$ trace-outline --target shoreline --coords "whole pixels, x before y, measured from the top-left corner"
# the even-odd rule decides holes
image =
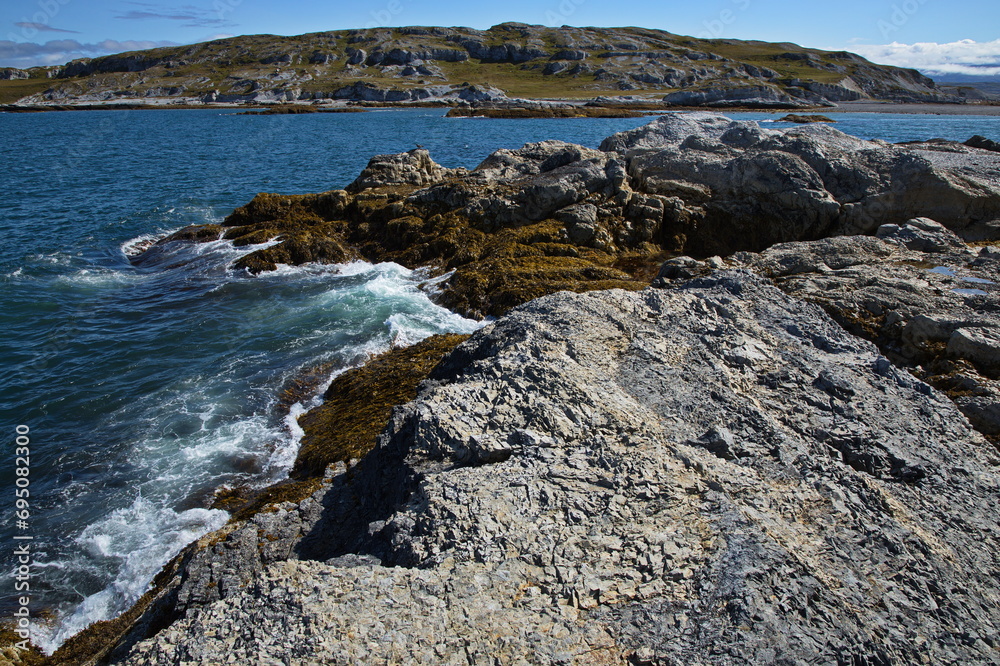
[[[421,168],[428,168],[428,169],[430,168],[423,164],[420,164]],[[717,111],[720,113],[724,113],[724,111]],[[300,195],[308,197],[310,195]],[[454,308],[448,308],[451,309],[454,311]],[[406,106],[404,105],[399,105],[402,106]],[[698,109],[701,110],[705,110],[703,109]],[[241,108],[245,108],[247,107],[243,107]],[[1000,111],[1000,109],[997,110]],[[833,110],[828,110],[831,111]],[[366,366],[368,365],[367,363]],[[998,115],[1000,115],[999,113]],[[248,205],[249,207],[249,204]]]
[[[873,102],[842,102],[836,107],[828,107],[825,111],[829,113],[872,113],[895,114],[933,115],[976,116],[1000,116],[1000,105],[962,104],[943,104],[929,103],[925,104],[905,103],[888,103],[871,101]]]
[[[599,349],[631,349],[646,337],[632,331],[664,312],[688,314],[681,320],[662,318],[656,332],[672,340],[682,331],[681,349],[702,344],[727,367],[738,366],[745,373],[753,373],[758,380],[748,382],[752,392],[785,391],[780,399],[793,406],[806,393],[812,407],[790,412],[802,415],[803,423],[827,423],[831,418],[815,406],[833,397],[837,400],[850,400],[871,413],[863,420],[851,415],[872,436],[841,444],[848,453],[830,459],[798,456],[830,489],[836,489],[845,475],[874,485],[894,501],[893,512],[924,512],[924,506],[902,503],[930,485],[932,492],[959,491],[958,480],[941,477],[939,460],[930,458],[934,450],[909,441],[897,442],[881,434],[883,420],[897,417],[881,411],[883,392],[894,391],[909,402],[931,404],[927,393],[916,390],[894,375],[888,360],[880,359],[872,370],[868,338],[877,337],[873,331],[851,323],[867,323],[853,316],[852,302],[845,301],[834,314],[823,314],[816,305],[804,306],[811,295],[808,282],[797,288],[788,280],[785,294],[764,276],[776,266],[787,268],[784,277],[808,265],[807,272],[840,276],[848,293],[856,287],[845,274],[834,273],[819,258],[847,251],[872,271],[899,271],[904,277],[927,279],[945,286],[946,277],[903,262],[925,263],[929,257],[947,263],[940,248],[961,248],[955,255],[972,267],[973,258],[962,241],[943,225],[914,218],[908,223],[878,229],[878,240],[872,235],[794,243],[747,250],[737,254],[721,251],[703,262],[684,255],[661,263],[648,256],[659,268],[656,280],[640,289],[609,291],[595,283],[585,285],[589,295],[571,295],[564,289],[518,294],[510,301],[476,304],[476,298],[450,296],[449,310],[474,306],[498,317],[493,326],[481,330],[459,347],[442,340],[436,351],[445,352],[436,365],[431,358],[413,380],[432,379],[430,383],[411,382],[418,390],[412,400],[377,414],[364,413],[372,395],[385,395],[374,383],[401,384],[393,376],[402,358],[387,363],[387,372],[376,367],[387,359],[374,359],[330,387],[327,397],[342,401],[341,405],[326,402],[308,415],[313,427],[312,447],[304,445],[299,472],[309,479],[322,478],[320,487],[303,486],[312,493],[296,504],[290,495],[277,513],[254,513],[218,537],[207,537],[205,543],[222,544],[212,549],[188,548],[185,561],[178,562],[170,574],[157,578],[159,583],[133,617],[138,627],[160,624],[155,606],[174,595],[202,600],[174,611],[182,618],[170,624],[171,630],[150,638],[131,633],[128,619],[107,625],[105,655],[130,665],[171,663],[166,655],[184,654],[191,661],[221,654],[214,637],[254,624],[271,641],[260,649],[269,656],[284,655],[290,650],[279,631],[257,623],[271,611],[259,611],[273,589],[317,589],[320,580],[324,589],[334,589],[334,597],[315,607],[310,597],[291,615],[291,625],[312,623],[336,635],[335,617],[347,617],[363,638],[368,623],[401,627],[410,644],[419,646],[425,631],[417,617],[433,613],[433,608],[410,612],[415,606],[405,596],[394,610],[370,621],[355,606],[349,606],[340,590],[368,592],[390,584],[404,590],[411,587],[410,581],[396,579],[418,569],[422,573],[413,585],[423,594],[425,581],[435,591],[445,584],[463,589],[465,581],[477,576],[519,582],[522,589],[536,588],[529,601],[507,608],[501,602],[516,595],[504,586],[494,591],[478,588],[473,604],[489,605],[500,601],[501,614],[517,627],[535,626],[550,613],[565,613],[623,637],[615,649],[623,654],[643,648],[606,616],[581,614],[594,609],[613,609],[626,602],[648,610],[654,618],[660,611],[655,598],[672,598],[676,589],[687,594],[685,579],[718,581],[693,546],[702,542],[702,535],[688,537],[681,545],[693,544],[688,550],[675,547],[663,575],[654,576],[645,592],[632,584],[632,571],[645,571],[643,562],[625,551],[611,564],[601,558],[604,544],[559,562],[560,572],[547,560],[521,568],[528,555],[544,551],[539,546],[549,533],[531,529],[532,521],[510,509],[512,529],[504,525],[506,559],[500,563],[470,559],[459,533],[483,553],[495,539],[482,525],[492,526],[490,509],[499,497],[499,507],[531,505],[531,489],[541,488],[557,499],[560,493],[571,493],[561,505],[570,507],[597,500],[602,511],[619,511],[620,520],[605,521],[598,526],[611,544],[629,534],[651,514],[626,508],[663,500],[639,481],[655,482],[652,487],[682,489],[676,501],[700,502],[699,478],[694,476],[694,492],[688,490],[692,468],[737,499],[745,491],[744,481],[733,472],[769,474],[776,458],[785,467],[794,453],[829,440],[811,436],[815,428],[795,428],[806,443],[800,446],[794,437],[782,438],[773,449],[754,450],[760,442],[771,442],[769,429],[738,438],[730,431],[710,424],[732,422],[728,405],[743,399],[743,393],[723,394],[728,385],[712,391],[710,403],[726,401],[716,414],[688,417],[694,426],[665,426],[663,431],[636,432],[634,423],[654,423],[657,417],[636,408],[634,419],[611,420],[615,434],[602,444],[601,468],[592,463],[587,479],[603,480],[578,489],[563,483],[549,487],[550,469],[560,473],[559,479],[572,478],[568,459],[578,466],[584,457],[572,453],[583,439],[576,431],[556,425],[536,432],[535,403],[543,406],[549,395],[605,395],[592,386],[606,387],[589,369],[606,365],[577,361],[577,354],[587,353],[600,361]],[[452,181],[458,174],[444,171],[420,151],[374,157],[365,171],[342,193],[283,197],[285,208],[279,209],[272,195],[261,195],[226,219],[234,235],[258,234],[276,226],[292,228],[311,211],[328,211],[331,217],[350,216],[355,209],[369,226],[364,236],[387,237],[377,224],[431,247],[434,239],[417,237],[424,230],[410,218],[392,218],[395,222],[378,222],[384,217],[367,205],[363,212],[350,206],[351,195],[373,202],[375,194],[384,195],[382,206],[393,206],[422,187],[459,187]],[[797,324],[815,332],[805,343],[793,339],[762,354],[760,346],[743,346],[735,352],[724,343],[704,342],[704,318],[716,317],[722,327],[740,326],[760,345],[771,339],[749,322],[761,320],[771,332],[792,312]],[[582,232],[608,216],[589,215],[584,207],[573,204],[554,210],[555,218],[573,234],[564,239],[540,222],[519,240],[527,245],[537,241],[553,252],[553,245],[579,238],[578,256],[587,252]],[[935,412],[953,417],[964,429],[949,436],[946,444],[960,454],[963,465],[980,464],[979,439],[958,415],[957,407],[934,402]],[[587,404],[570,420],[598,438],[608,431],[608,421],[587,422],[587,412],[617,415],[621,405],[642,402],[624,398]],[[906,465],[882,469],[856,464],[855,449],[867,455],[883,455],[880,449],[861,449],[865,441],[888,441],[890,454]],[[713,381],[709,373],[689,378],[663,377],[662,394],[679,406],[691,406],[693,388],[670,389],[679,382]],[[640,472],[613,462],[647,454],[650,460],[664,460],[670,451],[680,452],[684,463],[660,473],[655,465],[648,465]],[[622,153],[643,142],[650,131],[641,128],[609,137],[602,146],[612,153]],[[681,512],[661,520],[662,505],[658,504],[657,520],[648,522],[648,529],[680,526],[670,533],[684,536],[683,527],[692,524],[693,512]],[[591,540],[593,527],[580,519],[553,522],[562,542],[569,542],[585,530]],[[842,363],[816,377],[814,369],[819,362],[829,363],[828,350],[854,354],[865,362]],[[932,536],[945,536],[960,544],[975,544],[991,527],[944,533],[941,527]],[[698,303],[716,298],[721,317],[685,307],[692,302],[681,292],[700,288]],[[784,370],[777,381],[763,359],[781,354],[804,360],[785,364],[801,377]],[[221,595],[218,588],[238,588],[247,571],[261,572],[252,592]],[[701,608],[694,601],[685,611],[729,630],[729,626],[715,618],[715,604]],[[486,396],[515,395],[518,400],[493,400],[491,411],[481,416],[467,406]],[[801,622],[801,630],[825,636],[831,630],[805,613],[787,616],[809,618]],[[465,627],[473,635],[496,635],[495,629],[483,618],[475,617]],[[652,364],[647,358],[652,345],[642,347],[641,365],[670,365],[680,352],[661,354]],[[565,635],[580,642],[580,651],[590,654],[588,637],[568,623]],[[524,382],[519,374],[503,370],[524,364],[545,369]],[[563,331],[572,326],[566,340],[586,340],[571,354],[558,346],[566,343],[552,332]],[[535,256],[511,246],[490,248],[482,255]],[[922,431],[929,426],[909,417],[900,417],[895,429]],[[628,485],[601,476],[601,469],[621,470],[636,482]],[[504,157],[509,160],[551,161],[552,156],[515,152]],[[364,639],[338,641],[339,654],[357,657],[354,645]],[[843,558],[848,562],[862,561],[861,555],[879,551],[865,544]],[[102,640],[95,633],[79,635],[74,644],[84,649]],[[500,267],[508,274],[517,266],[488,264],[477,269],[477,279]],[[542,349],[543,363],[524,356],[517,346]],[[580,151],[576,164],[579,170],[602,156]],[[768,628],[750,628],[742,640],[750,642],[768,634]],[[256,264],[263,270],[280,258],[272,250]],[[961,576],[939,567],[937,576],[944,581],[961,580]],[[756,561],[773,561],[774,551],[749,552]],[[976,549],[966,545],[959,554],[974,565]],[[880,650],[903,650],[889,638],[880,639]],[[496,477],[516,476],[517,483],[492,486]],[[922,626],[936,626],[937,617],[930,613],[922,615]],[[927,256],[912,248],[917,240],[932,247]],[[604,490],[618,493],[622,500],[603,503]],[[235,544],[260,544],[245,557]],[[477,644],[495,650],[497,641],[480,637]],[[275,553],[294,551],[300,556],[295,563]],[[811,574],[792,578],[794,584],[811,584]],[[724,270],[737,267],[759,274],[753,277]],[[853,634],[842,637],[842,642],[853,646],[861,642]],[[600,206],[613,208],[616,198],[606,194]],[[818,538],[806,529],[801,536],[808,545]],[[370,452],[352,449],[362,440],[371,445]],[[769,593],[768,583],[752,579],[752,585]],[[866,500],[850,500],[851,504],[871,511]],[[674,574],[680,564],[693,572],[688,576]],[[418,506],[408,499],[414,494],[428,499]],[[653,200],[642,193],[636,195],[647,208]],[[760,304],[773,308],[774,315],[761,315]],[[816,570],[823,574],[833,566],[817,562]],[[701,647],[693,643],[683,648],[695,655]],[[493,285],[482,295],[487,301],[499,285]],[[796,566],[800,561],[789,554],[786,567]],[[928,301],[925,307],[941,311],[940,303]],[[976,486],[971,491],[981,498],[987,489]],[[554,650],[551,640],[538,645],[543,650]],[[428,211],[410,210],[416,218],[426,217]],[[445,597],[454,603],[470,603],[453,595]],[[836,600],[825,602],[832,611],[840,609]],[[948,290],[941,289],[941,302],[948,303]],[[273,212],[283,210],[285,218],[275,221]],[[838,537],[838,532],[825,530],[822,537]],[[900,233],[899,242],[880,238]],[[418,533],[408,526],[418,523],[425,531]],[[464,440],[452,433],[476,433]],[[684,125],[685,118],[661,120]],[[618,391],[616,382],[609,382],[607,391]],[[745,316],[732,315],[734,309],[744,308]],[[548,267],[566,269],[561,260]],[[866,399],[862,394],[869,391],[879,399]],[[770,526],[777,518],[756,521]],[[528,390],[535,400],[519,398]],[[899,261],[885,262],[889,252]],[[378,531],[368,528],[379,518]],[[559,361],[564,353],[573,363]],[[602,573],[592,573],[599,561]],[[460,507],[473,507],[467,516]],[[774,595],[761,593],[757,598],[766,599]],[[687,281],[701,276],[699,285]],[[802,521],[789,524],[801,530]],[[509,312],[509,305],[525,306]],[[751,461],[765,461],[750,469]],[[448,559],[434,559],[442,551]],[[723,527],[717,534],[731,536]],[[635,205],[632,215],[643,214]],[[522,488],[529,489],[527,504]],[[694,257],[708,254],[692,250]],[[551,256],[568,256],[563,250]],[[654,552],[649,544],[642,552]],[[777,635],[791,633],[778,628]],[[541,267],[529,265],[536,274]],[[397,357],[414,352],[399,351]],[[619,385],[632,386],[630,379]],[[393,246],[380,249],[392,253]],[[650,339],[658,339],[650,328]],[[509,458],[515,462],[502,468]],[[795,252],[791,258],[780,253]]]
[[[67,111],[174,110],[226,110],[248,111],[274,109],[273,115],[310,115],[314,112],[336,112],[349,109],[360,111],[379,108],[404,109],[433,108],[461,109],[466,107],[444,100],[426,100],[415,102],[374,102],[355,100],[340,100],[327,104],[300,103],[248,104],[174,102],[162,99],[146,101],[119,102],[93,102],[22,105],[14,104],[0,105],[0,113],[37,113]],[[637,113],[651,116],[669,113],[697,111],[724,113],[771,113],[778,114],[819,112],[841,114],[863,113],[1000,117],[1000,104],[968,104],[904,103],[869,101],[843,102],[834,107],[819,106],[799,109],[775,109],[736,105],[729,107],[707,106],[665,106],[655,109],[655,102],[638,105],[616,104],[594,104],[591,108],[625,109],[634,106]],[[580,106],[597,100],[544,99],[525,99],[503,104],[467,107],[472,110],[496,109],[500,111],[534,104]],[[301,108],[311,111],[297,112],[283,110]],[[540,115],[536,117],[559,117],[551,115]]]

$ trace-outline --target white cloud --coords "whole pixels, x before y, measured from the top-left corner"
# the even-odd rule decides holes
[[[74,59],[84,57],[94,57],[130,51],[141,50],[163,46],[175,46],[177,42],[161,41],[157,42],[129,40],[125,41],[107,40],[95,43],[82,43],[76,40],[66,39],[64,40],[53,40],[45,43],[19,42],[0,40],[0,66],[24,68],[41,65],[62,64]]]
[[[941,44],[932,42],[905,44],[895,42],[885,45],[853,45],[850,49],[876,63],[916,69],[926,74],[960,74],[985,77],[1000,76],[1000,39],[989,42],[977,42],[973,40],[962,40],[955,42]]]

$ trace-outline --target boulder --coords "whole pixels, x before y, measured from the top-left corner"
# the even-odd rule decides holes
[[[931,217],[969,241],[997,237],[1000,220],[1000,159],[987,158],[981,151],[951,142],[928,142],[899,146],[855,138],[823,124],[774,130],[708,113],[668,114],[643,127],[613,135],[603,142],[600,149],[625,155],[633,189],[681,198],[697,223],[687,234],[689,250],[704,254],[727,254],[740,249],[762,249],[774,243],[843,234],[873,233],[883,224],[899,225],[918,217]]]
[[[676,106],[688,106],[774,108],[800,108],[810,106],[793,98],[778,88],[767,85],[728,87],[711,87],[699,90],[682,90],[664,95],[663,100],[666,104]]]
[[[20,80],[29,79],[31,75],[27,71],[15,68],[2,68],[0,71],[0,80]]]
[[[1000,144],[996,141],[987,138],[980,135],[975,135],[963,143],[964,145],[994,152],[1000,152]]]
[[[377,155],[371,158],[367,166],[355,180],[345,188],[349,192],[358,192],[364,189],[397,185],[411,185],[426,186],[440,181],[456,173],[456,171],[442,167],[431,159],[428,150],[417,148],[404,153],[385,155]]]
[[[915,218],[901,225],[895,225],[889,224],[880,226],[876,231],[876,237],[902,245],[908,249],[926,253],[959,252],[971,252],[966,244],[953,232],[938,222],[925,218]]]

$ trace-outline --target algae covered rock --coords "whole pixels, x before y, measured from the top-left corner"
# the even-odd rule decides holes
[[[411,268],[426,267],[437,274],[455,271],[441,286],[439,301],[470,316],[498,315],[517,304],[554,291],[645,287],[665,255],[684,253],[700,257],[767,248],[774,243],[862,233],[870,234],[918,218],[931,218],[966,240],[1000,238],[1000,160],[988,152],[951,142],[930,142],[901,146],[858,139],[828,127],[815,125],[770,131],[753,123],[702,112],[666,115],[642,127],[608,137],[597,150],[560,141],[544,141],[494,152],[474,169],[450,169],[435,163],[422,147],[395,155],[377,155],[347,189],[312,195],[262,194],[224,220],[224,237],[239,245],[274,242],[240,259],[234,267],[258,273],[283,263],[368,261],[394,261]],[[187,230],[187,238],[209,238],[214,231]]]

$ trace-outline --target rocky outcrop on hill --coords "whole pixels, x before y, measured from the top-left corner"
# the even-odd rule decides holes
[[[667,93],[667,104],[787,108],[863,98],[964,103],[966,98],[939,90],[932,80],[914,71],[875,65],[854,54],[807,49],[795,45],[729,40],[702,40],[642,28],[577,28],[505,23],[484,31],[465,28],[381,28],[316,33],[289,37],[258,35],[77,60],[51,72],[61,80],[48,91],[25,99],[25,103],[93,101],[88,95],[113,92],[121,97],[143,99],[150,89],[184,86],[191,100],[212,103],[299,101],[330,98],[405,103],[425,97],[400,93],[428,87],[428,79],[443,84],[498,82],[514,97],[579,98],[581,93],[638,90]],[[227,86],[227,81],[253,81],[260,89],[249,92]],[[364,83],[382,92],[355,87]]]
[[[130,649],[124,664],[223,663],[226,659],[305,663],[369,662],[594,664],[900,663],[997,664],[1000,523],[992,505],[1000,486],[998,455],[946,397],[892,364],[873,345],[849,334],[815,305],[803,303],[750,272],[725,270],[660,289],[551,295],[518,308],[463,343],[440,364],[412,402],[396,410],[376,449],[348,474],[338,473],[306,503],[257,518],[238,543],[223,535],[215,562],[214,604],[190,606],[184,618]],[[272,543],[294,559],[250,571],[242,562]],[[306,537],[295,541],[304,514],[314,516]]]
[[[679,106],[734,107],[788,109],[791,108],[802,108],[814,105],[795,99],[775,86],[760,85],[761,86],[730,87],[719,87],[688,91],[684,90],[668,94],[663,99],[668,105]]]
[[[24,70],[15,68],[0,68],[0,80],[21,80],[30,78],[30,73]]]

